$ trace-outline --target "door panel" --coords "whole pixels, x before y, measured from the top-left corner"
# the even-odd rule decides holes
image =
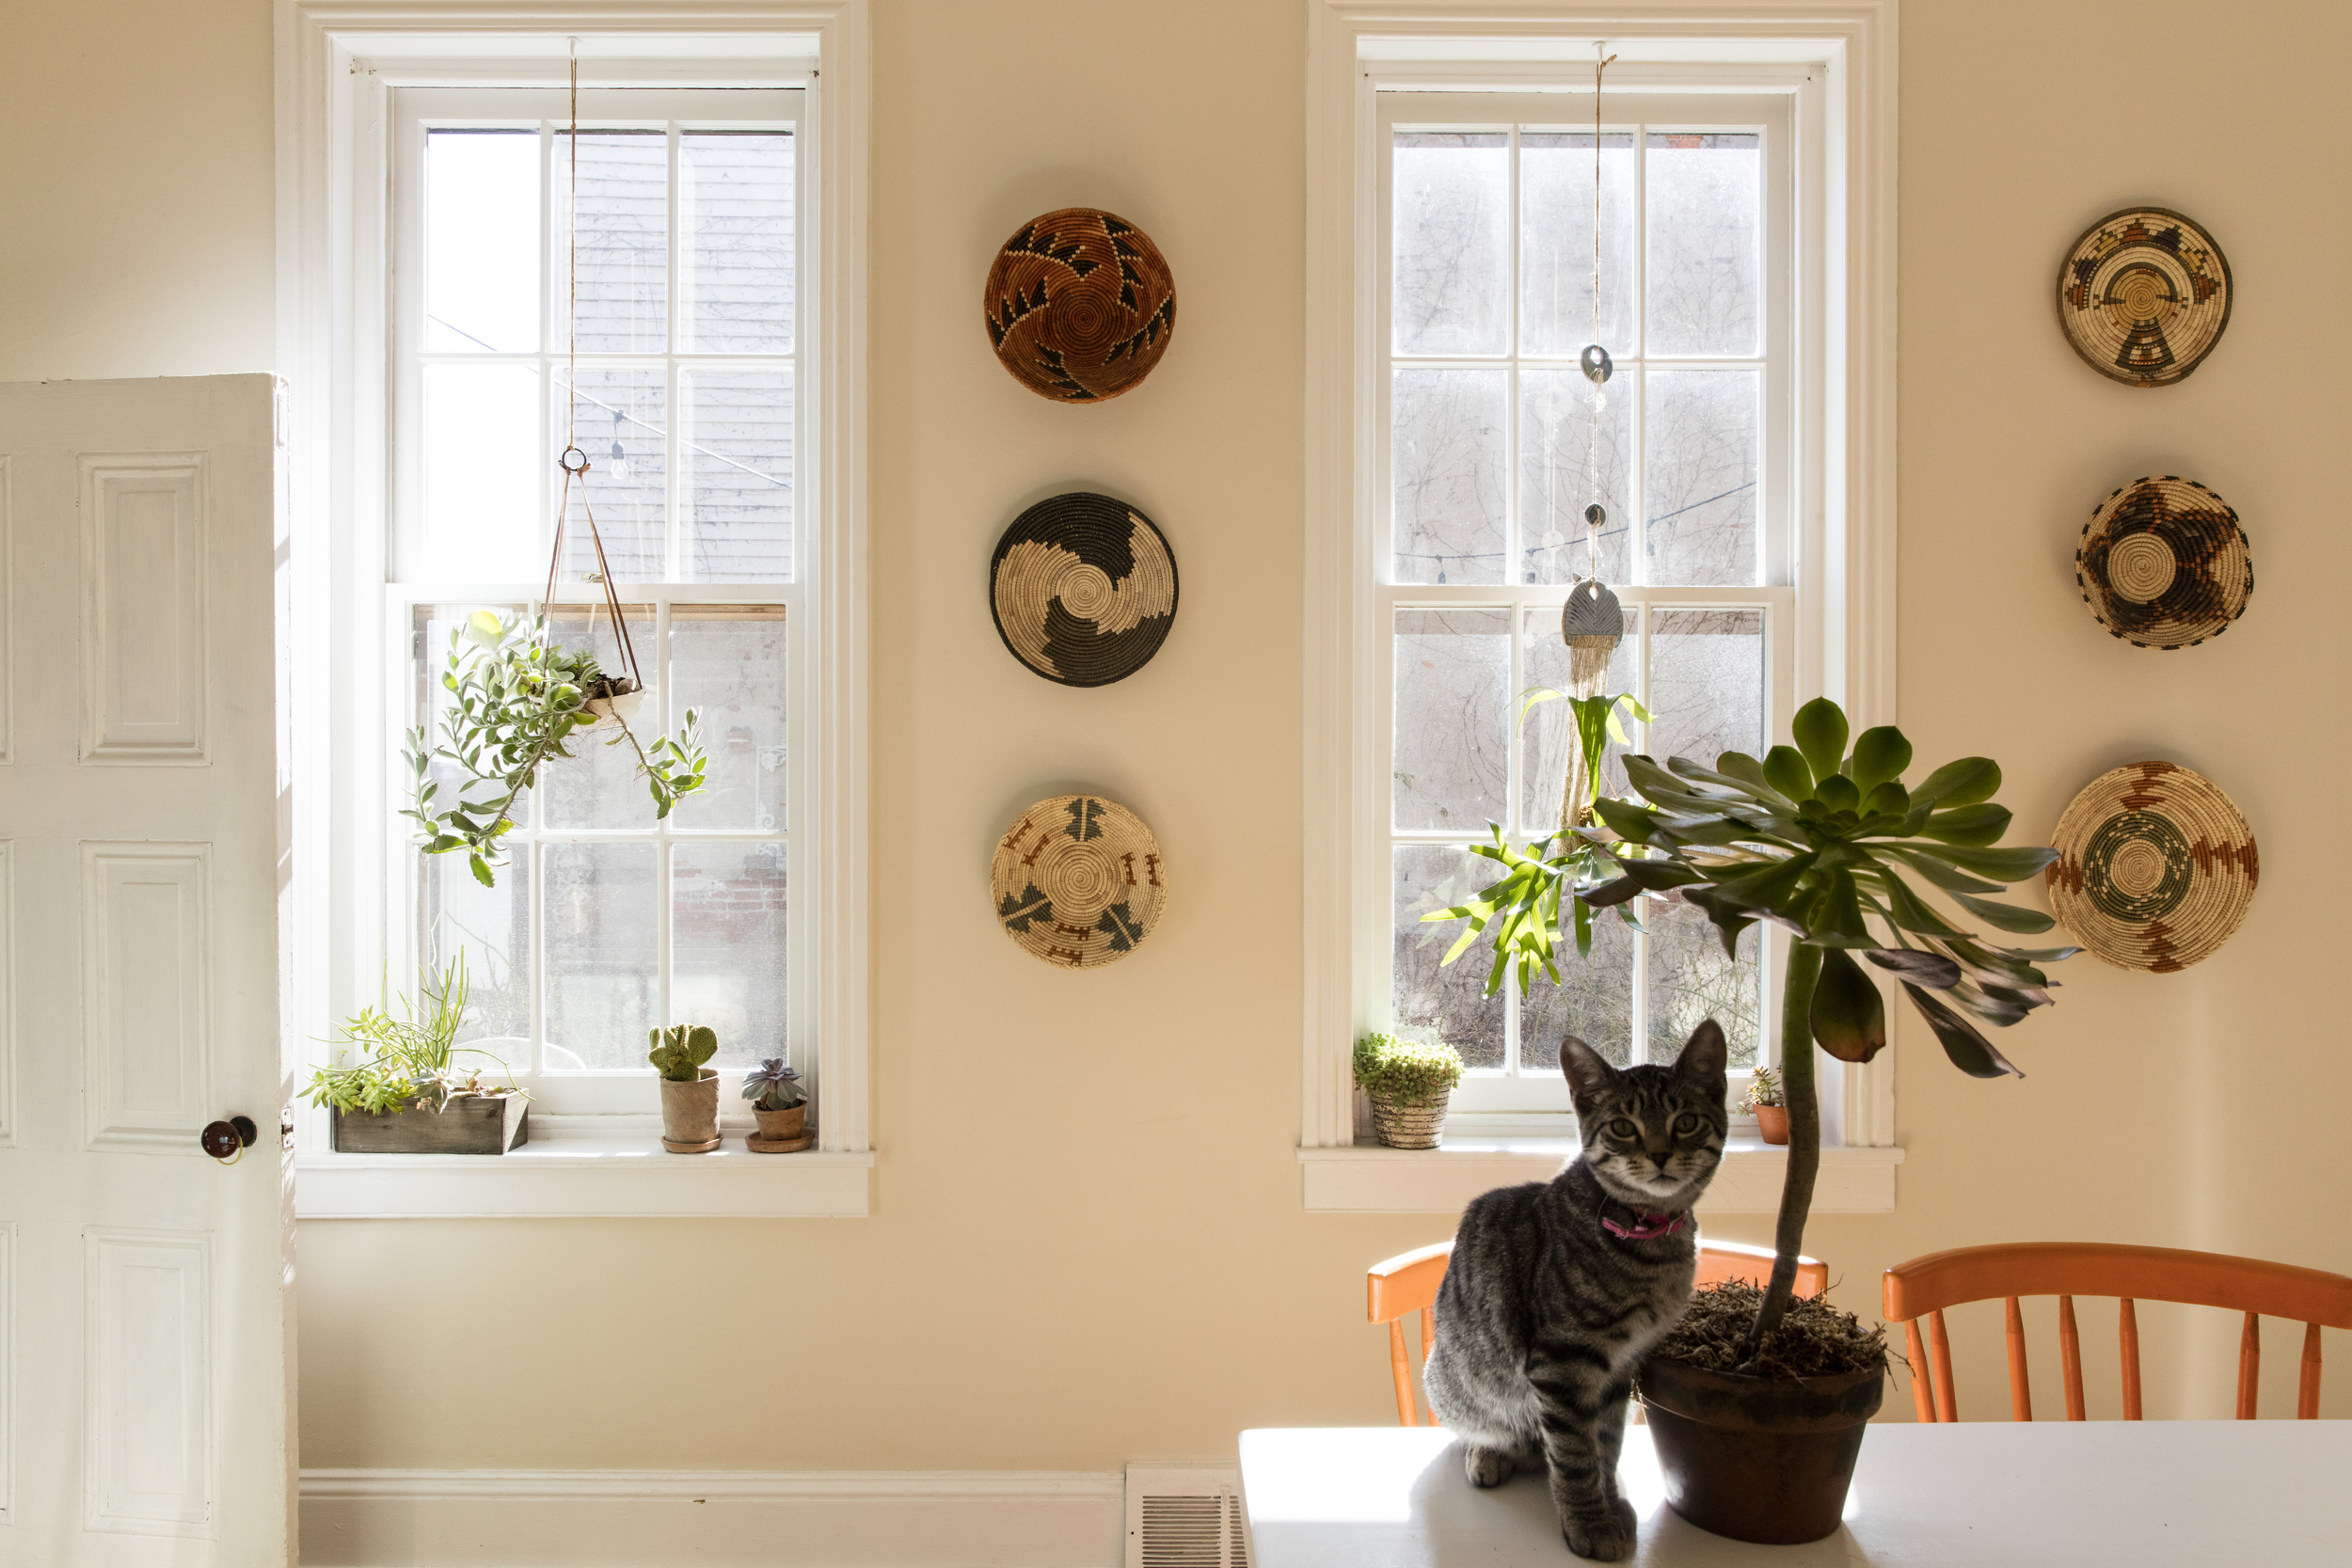
[[[266,1568],[292,1563],[291,1163],[278,1131],[286,1100],[278,1003],[279,825],[275,575],[286,565],[278,547],[270,377],[0,386],[1,672],[8,676],[0,792],[0,1223],[8,1333],[0,1336],[0,1564],[8,1568]],[[225,1166],[198,1147],[204,1124],[242,1114],[262,1129],[256,1144]]]

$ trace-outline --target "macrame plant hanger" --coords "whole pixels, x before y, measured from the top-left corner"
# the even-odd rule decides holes
[[[1612,657],[1623,637],[1623,611],[1617,597],[1599,578],[1601,538],[1607,518],[1598,459],[1599,430],[1606,404],[1605,385],[1613,371],[1611,356],[1601,342],[1601,74],[1616,55],[1601,56],[1603,45],[1596,44],[1594,135],[1594,245],[1592,341],[1581,352],[1580,367],[1591,385],[1591,426],[1587,477],[1593,499],[1584,510],[1589,576],[1575,578],[1563,614],[1562,634],[1569,651],[1568,696],[1584,700],[1604,694]],[[1563,804],[1563,829],[1587,825],[1598,782],[1587,776],[1581,747],[1571,744]]]
[[[567,206],[568,335],[567,347],[567,443],[558,458],[564,480],[555,517],[550,561],[539,622],[539,645],[544,652],[551,638],[555,607],[553,592],[563,557],[569,499],[575,479],[580,479],[583,515],[589,530],[599,582],[620,656],[619,665],[587,694],[592,706],[613,709],[621,698],[644,691],[642,673],[623,615],[585,483],[591,462],[577,443],[578,240],[578,74],[577,40],[573,40],[570,66],[570,118],[567,147],[569,157]]]

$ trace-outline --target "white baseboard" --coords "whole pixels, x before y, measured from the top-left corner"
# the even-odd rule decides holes
[[[306,1568],[657,1568],[691,1563],[700,1568],[1117,1568],[1122,1556],[1124,1487],[1121,1473],[944,1471],[752,1472],[307,1469],[301,1473],[301,1560]]]

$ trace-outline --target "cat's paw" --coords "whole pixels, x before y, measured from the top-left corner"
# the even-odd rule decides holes
[[[1463,1456],[1465,1473],[1473,1485],[1482,1488],[1490,1488],[1506,1482],[1516,1473],[1517,1465],[1513,1454],[1507,1450],[1465,1445]]]
[[[1571,1517],[1563,1519],[1563,1535],[1571,1552],[1580,1557],[1597,1561],[1617,1561],[1631,1556],[1639,1515],[1629,1503],[1620,1499],[1612,1504],[1610,1517],[1599,1520]]]

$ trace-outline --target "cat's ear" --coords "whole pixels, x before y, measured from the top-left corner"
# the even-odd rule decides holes
[[[1717,1021],[1710,1018],[1701,1022],[1685,1044],[1674,1067],[1677,1075],[1696,1087],[1720,1099],[1726,1095],[1727,1039]]]
[[[1571,1089],[1573,1101],[1580,1105],[1608,1088],[1617,1077],[1616,1069],[1582,1040],[1572,1035],[1564,1036],[1560,1051],[1561,1069]]]

